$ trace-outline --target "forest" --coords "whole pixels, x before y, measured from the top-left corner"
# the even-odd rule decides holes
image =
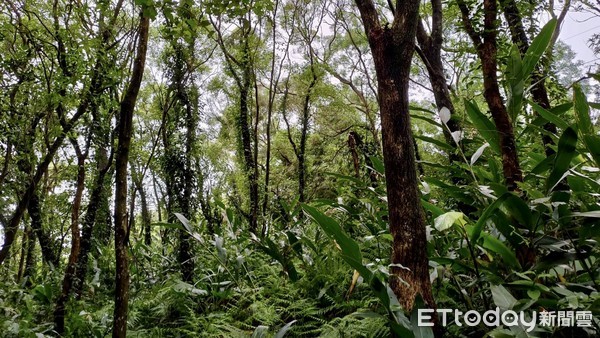
[[[466,337],[599,337],[600,333],[600,105],[600,58],[584,63],[561,33],[571,12],[600,18],[600,2],[590,0],[47,0],[0,0],[0,336],[5,337]],[[600,27],[578,44],[600,56]]]

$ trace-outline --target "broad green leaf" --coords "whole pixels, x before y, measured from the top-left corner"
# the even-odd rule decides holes
[[[525,77],[530,75],[534,70],[536,65],[548,47],[557,23],[557,19],[551,19],[541,30],[539,34],[535,37],[523,58],[523,62],[522,71]]]
[[[508,290],[501,285],[491,285],[490,288],[494,302],[501,310],[508,310],[512,309],[517,302],[517,300],[512,296]]]
[[[449,151],[453,151],[454,149],[455,148],[445,142],[437,140],[433,138],[425,136],[417,135],[414,136],[414,137],[423,141],[437,145],[439,147],[444,150]]]
[[[380,174],[383,175],[385,174],[385,170],[383,161],[379,158],[374,156],[371,156],[370,159],[373,165],[373,169]]]
[[[567,170],[569,170],[571,161],[576,154],[577,134],[570,126],[563,133],[559,140],[558,149],[551,173],[548,177],[546,184],[547,191],[550,192],[560,181]]]
[[[451,227],[456,223],[461,226],[464,226],[465,222],[464,218],[464,214],[461,212],[456,212],[452,211],[443,214],[435,218],[434,222],[434,226],[437,230],[441,232],[446,230]]]
[[[600,136],[596,135],[584,135],[583,138],[585,144],[587,148],[595,162],[597,167],[600,167]]]
[[[516,270],[522,269],[514,252],[509,248],[501,241],[497,238],[487,233],[483,232],[481,236],[483,239],[482,247],[499,255],[506,264]]]
[[[534,102],[530,102],[530,104],[535,112],[536,112],[545,119],[549,122],[553,123],[554,124],[558,127],[564,130],[565,129],[569,126],[564,120],[553,113],[545,109]]]
[[[579,84],[574,84],[574,104],[579,132],[587,149],[590,153],[596,163],[596,165],[600,167],[600,136],[596,135],[593,124],[590,117],[590,107],[586,97]]]
[[[413,332],[415,338],[434,338],[432,327],[426,326],[419,326],[418,316],[419,309],[424,309],[426,307],[421,296],[417,295],[410,319],[411,321]],[[431,313],[432,320],[436,315],[435,313]]]
[[[594,130],[593,125],[591,121],[590,116],[589,106],[586,97],[578,83],[573,86],[574,92],[574,106],[576,114],[577,121],[577,125],[580,133],[584,135],[594,135]]]
[[[488,142],[493,150],[498,154],[500,154],[500,149],[498,135],[494,123],[485,116],[479,109],[476,104],[468,100],[464,100],[465,105],[467,114],[475,127],[479,132],[484,139]]]
[[[526,202],[519,197],[514,194],[510,193],[503,205],[505,207],[512,217],[514,217],[520,224],[525,226],[529,229],[531,229],[532,221],[532,214],[531,210]]]
[[[430,124],[440,128],[443,128],[443,126],[439,123],[430,118],[425,117],[420,115],[415,114],[411,114],[411,118],[414,119],[419,119],[425,121]]]
[[[512,121],[516,121],[517,117],[521,110],[524,90],[524,77],[522,71],[522,63],[519,50],[517,46],[513,43],[508,60],[506,70],[506,74],[509,86],[508,87],[509,96],[508,98],[507,109],[511,117]]]
[[[335,240],[342,250],[342,258],[363,276],[368,279],[371,275],[371,272],[363,265],[362,260],[363,262],[362,254],[358,245],[355,241],[346,235],[337,221],[332,218],[325,215],[313,207],[303,203],[302,207],[309,217],[315,221],[324,231],[329,237]]]
[[[258,248],[280,263],[285,271],[289,277],[291,281],[296,282],[299,278],[299,277],[294,265],[290,258],[283,254],[277,245],[277,244],[267,237],[260,239],[261,242],[258,244]],[[262,244],[264,241],[266,245]]]
[[[496,212],[492,217],[495,226],[506,239],[513,248],[517,248],[525,242],[525,240],[515,226],[513,221],[508,218],[504,212]]]
[[[498,198],[486,208],[482,214],[473,228],[473,231],[471,235],[471,242],[476,243],[480,236],[482,230],[487,220],[493,213],[497,209],[498,209],[511,194],[509,193],[505,193]]]
[[[426,201],[422,199],[421,202],[424,208],[425,209],[431,212],[434,217],[437,217],[443,214],[444,212],[442,209],[433,204]]]

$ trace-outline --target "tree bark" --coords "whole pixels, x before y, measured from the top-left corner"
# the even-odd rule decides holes
[[[145,65],[148,40],[149,22],[149,17],[142,15],[139,26],[137,50],[130,81],[123,99],[120,105],[120,116],[118,128],[118,144],[115,167],[116,173],[115,202],[115,254],[116,258],[115,297],[115,304],[113,324],[113,337],[125,338],[127,330],[128,300],[129,294],[129,259],[127,251],[129,232],[127,220],[127,176],[129,152],[132,133],[132,122],[135,105],[141,84]]]
[[[79,225],[79,218],[81,202],[85,183],[85,162],[88,152],[82,153],[75,139],[70,140],[73,144],[77,154],[78,163],[78,167],[76,189],[75,195],[71,212],[71,248],[69,258],[63,280],[61,293],[56,302],[54,314],[55,331],[60,335],[64,334],[65,326],[64,320],[65,314],[65,307],[70,295],[76,270],[77,262],[80,250],[81,244]]]
[[[426,31],[423,22],[419,19],[416,36],[419,45],[418,54],[425,65],[428,73],[436,105],[438,110],[445,106],[454,117],[455,109],[451,99],[449,88],[446,80],[444,67],[441,56],[441,52],[443,40],[443,35],[442,4],[441,0],[431,0],[432,8],[432,29],[430,35]],[[448,128],[443,128],[443,132],[447,143],[455,147],[459,146],[454,141],[450,132],[460,131],[461,127],[457,119],[451,118],[447,124]],[[450,154],[450,162],[462,159],[456,154]]]
[[[496,39],[497,33],[497,5],[496,0],[484,0],[484,27],[481,33],[477,32],[473,26],[469,13],[469,9],[463,0],[457,0],[462,15],[462,19],[464,27],[474,44],[481,62],[483,75],[484,96],[496,126],[499,137],[503,167],[503,172],[506,186],[510,190],[518,190],[517,182],[522,182],[523,178],[519,163],[512,123],[500,92],[497,75],[497,43]]]
[[[429,276],[429,268],[426,247],[425,218],[420,202],[416,172],[415,157],[410,121],[408,93],[411,61],[415,46],[415,37],[418,18],[419,0],[414,0],[398,2],[395,11],[394,20],[391,26],[381,26],[373,1],[369,0],[356,0],[374,60],[377,78],[383,141],[383,147],[389,214],[389,225],[393,240],[390,273],[390,285],[404,309],[409,311],[413,308],[416,296],[420,294],[430,308],[435,307]]]

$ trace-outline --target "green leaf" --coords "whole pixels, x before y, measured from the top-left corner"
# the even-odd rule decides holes
[[[422,199],[421,202],[424,208],[425,209],[431,212],[434,217],[437,217],[443,214],[444,212],[442,209],[433,204],[426,201]]]
[[[573,86],[574,92],[574,106],[576,114],[577,121],[577,125],[580,133],[584,134],[594,134],[594,130],[593,125],[591,121],[590,116],[589,106],[586,97],[578,83]]]
[[[539,34],[535,37],[523,58],[523,64],[522,71],[525,77],[532,73],[535,68],[536,64],[537,64],[549,45],[557,23],[557,19],[551,19],[541,30]]]
[[[461,212],[456,212],[452,211],[443,214],[434,219],[434,226],[437,230],[441,232],[451,227],[456,223],[461,226],[464,226],[465,222],[464,218],[464,214]]]
[[[423,141],[434,144],[443,149],[447,151],[453,151],[454,147],[445,142],[437,140],[433,138],[425,136],[417,135],[414,136],[414,137]]]
[[[525,201],[524,201],[519,197],[509,192],[509,196],[507,196],[506,200],[503,204],[511,215],[522,225],[526,226],[529,229],[531,229],[532,223],[532,215],[531,210]]]
[[[415,304],[410,318],[412,326],[413,332],[415,338],[434,338],[432,327],[426,326],[419,326],[418,323],[419,323],[418,318],[419,309],[423,309],[426,308],[421,295],[417,295],[415,300]],[[436,314],[433,313],[431,314],[432,320]]]
[[[506,70],[506,75],[509,85],[509,94],[507,106],[507,109],[511,117],[512,121],[516,121],[517,117],[521,110],[524,90],[524,79],[522,71],[522,63],[519,50],[517,46],[513,43],[508,60]]]
[[[483,213],[478,220],[473,229],[471,236],[471,242],[476,243],[480,236],[482,230],[487,220],[493,213],[497,209],[498,209],[511,194],[512,193],[505,193],[498,198],[485,209]]]
[[[385,174],[385,170],[383,161],[379,158],[374,156],[371,156],[370,159],[373,165],[373,169],[380,174],[383,175]]]
[[[495,304],[502,310],[508,310],[512,309],[517,302],[517,300],[512,296],[508,290],[501,285],[492,285],[490,287],[492,294],[493,299]]]
[[[481,236],[483,239],[482,247],[499,255],[506,264],[516,270],[522,269],[514,252],[509,248],[501,241],[495,237],[487,233],[483,232]]]
[[[600,167],[600,136],[596,135],[584,135],[583,138],[585,144],[587,148],[595,162],[597,167]]]
[[[419,119],[429,123],[430,124],[436,126],[440,128],[443,128],[443,126],[439,123],[435,121],[432,119],[419,115],[415,114],[411,114],[411,118],[414,119]]]
[[[479,132],[484,139],[488,142],[493,150],[498,154],[500,154],[500,149],[498,135],[494,123],[487,118],[479,109],[476,104],[468,100],[464,100],[465,105],[467,114],[475,127]]]
[[[299,277],[294,265],[290,259],[286,256],[282,254],[277,245],[269,238],[265,237],[260,240],[266,243],[266,245],[259,243],[258,247],[264,252],[277,261],[282,265],[283,269],[289,277],[291,281],[296,282],[299,278]]]
[[[545,109],[534,102],[530,102],[530,104],[534,110],[536,112],[545,119],[549,122],[553,123],[554,124],[558,127],[564,130],[565,129],[569,126],[565,121],[553,113]]]
[[[569,126],[563,133],[559,139],[558,150],[551,173],[548,177],[546,184],[546,188],[549,192],[553,190],[555,186],[559,183],[565,173],[570,167],[571,160],[575,157],[576,153],[577,133]]]
[[[332,218],[325,215],[313,207],[303,203],[302,207],[309,217],[315,221],[324,231],[329,237],[335,240],[342,250],[342,257],[347,263],[361,274],[365,279],[369,279],[372,274],[369,269],[364,266],[362,262],[363,261],[362,254],[358,245],[355,241],[346,235],[337,221]]]

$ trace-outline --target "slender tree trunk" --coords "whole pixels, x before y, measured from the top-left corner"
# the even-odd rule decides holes
[[[517,182],[522,182],[523,178],[519,163],[512,123],[500,92],[497,75],[497,44],[496,40],[497,32],[497,5],[496,0],[484,0],[484,27],[481,33],[477,32],[472,24],[472,20],[469,15],[469,9],[463,0],[457,1],[462,14],[463,24],[475,47],[481,61],[483,76],[484,96],[496,126],[499,137],[502,159],[505,183],[509,190],[517,190]]]
[[[27,227],[27,252],[25,262],[25,268],[24,272],[23,277],[27,279],[25,285],[29,288],[32,284],[31,278],[32,279],[35,273],[36,258],[34,253],[35,249],[35,238],[32,229],[29,227]]]
[[[443,64],[441,54],[443,39],[443,29],[442,4],[441,0],[431,0],[432,10],[432,28],[430,34],[428,35],[422,20],[419,20],[416,37],[419,45],[418,53],[427,69],[436,105],[438,109],[446,107],[454,117],[455,109],[451,99],[449,88],[447,83]],[[443,132],[447,143],[455,147],[459,146],[454,141],[450,133],[461,130],[461,127],[457,119],[452,118],[447,122],[448,129],[443,128]],[[456,154],[450,154],[450,162],[462,159]]]
[[[509,25],[510,30],[513,43],[518,46],[522,58],[529,47],[529,41],[523,25],[522,18],[516,3],[514,0],[501,0],[500,2],[504,10],[504,15]],[[543,108],[548,110],[551,109],[550,102],[545,84],[545,79],[541,72],[542,68],[538,66],[531,75],[531,92],[534,102]],[[546,156],[552,156],[555,152],[551,146],[555,144],[550,135],[543,133],[542,140],[545,147]],[[548,121],[543,127],[546,132],[556,135],[557,131],[556,125]]]
[[[27,248],[28,234],[27,227],[24,228],[26,228],[22,237],[21,250],[19,259],[19,263],[17,273],[16,279],[17,283],[20,283],[24,270],[24,265]]]
[[[227,67],[235,81],[239,94],[239,113],[237,122],[238,136],[241,146],[242,157],[244,170],[247,181],[250,198],[250,209],[248,213],[244,213],[249,222],[249,230],[256,234],[258,230],[259,202],[258,165],[255,161],[256,157],[253,150],[250,121],[250,93],[252,86],[252,61],[250,53],[250,41],[252,33],[251,20],[250,13],[247,17],[241,17],[242,25],[239,33],[242,56],[238,59],[230,53],[224,42],[220,25],[213,21],[212,23],[217,35],[217,41],[225,57]],[[259,141],[255,139],[254,142]]]
[[[142,15],[139,27],[137,49],[130,81],[123,99],[120,105],[120,116],[118,128],[118,144],[115,167],[116,173],[115,202],[115,254],[116,258],[115,299],[115,304],[113,326],[113,337],[126,338],[129,289],[129,259],[127,251],[129,232],[127,221],[127,170],[132,131],[132,122],[135,105],[141,84],[145,65],[148,39],[149,23],[149,17]]]
[[[71,249],[63,280],[61,293],[56,302],[54,314],[55,331],[60,335],[64,334],[65,325],[64,321],[66,304],[69,298],[76,270],[77,262],[80,250],[81,244],[79,225],[79,217],[81,202],[85,181],[85,161],[87,157],[87,153],[82,153],[77,145],[76,140],[71,140],[76,150],[78,161],[78,168],[76,190],[71,213]]]
[[[151,236],[151,217],[150,212],[148,206],[146,190],[145,190],[142,182],[137,182],[137,189],[140,195],[140,199],[142,212],[142,229],[144,241],[144,245],[150,246],[152,241]]]
[[[416,296],[420,294],[431,309],[435,307],[429,276],[429,268],[426,247],[425,219],[421,204],[416,173],[415,157],[410,120],[408,94],[411,60],[414,50],[420,0],[400,1],[395,11],[395,19],[391,26],[382,26],[372,0],[355,0],[357,4],[373,56],[377,78],[383,141],[383,148],[389,212],[389,225],[393,240],[390,273],[390,285],[404,309],[409,311],[413,308]]]
[[[99,164],[99,166],[103,165],[105,166],[100,168],[95,179],[94,186],[90,194],[89,200],[82,226],[82,231],[80,247],[73,286],[73,291],[79,300],[81,297],[84,283],[87,275],[88,261],[89,253],[91,249],[92,239],[94,231],[94,227],[97,222],[99,208],[101,207],[100,201],[106,192],[105,178],[111,166],[112,160],[112,156],[103,164]],[[103,161],[102,159],[98,159],[98,161]]]
[[[358,134],[353,131],[349,133],[348,138],[348,145],[352,156],[354,172],[356,177],[360,179],[360,162],[357,148],[358,146],[359,139]]]
[[[315,68],[313,54],[311,51],[310,56],[311,82],[310,82],[304,97],[302,114],[301,119],[301,135],[299,147],[297,154],[298,162],[299,195],[299,202],[302,203],[306,201],[305,191],[306,185],[306,145],[308,137],[308,133],[310,118],[310,106],[313,90],[317,83],[318,79]]]
[[[238,122],[240,131],[241,141],[246,174],[248,180],[250,196],[250,210],[249,214],[250,230],[256,233],[258,226],[258,208],[259,204],[258,197],[258,180],[256,166],[254,159],[250,129],[249,118],[249,105],[251,82],[251,68],[248,43],[249,36],[245,36],[245,43],[243,61],[242,78],[243,78],[240,89],[240,113]],[[248,32],[249,35],[249,27]]]
[[[31,227],[35,236],[38,238],[42,254],[43,260],[54,268],[57,268],[59,263],[59,258],[56,253],[53,240],[50,237],[47,232],[44,231],[43,226],[42,214],[40,200],[36,192],[32,196],[28,205],[28,211],[31,221]]]

